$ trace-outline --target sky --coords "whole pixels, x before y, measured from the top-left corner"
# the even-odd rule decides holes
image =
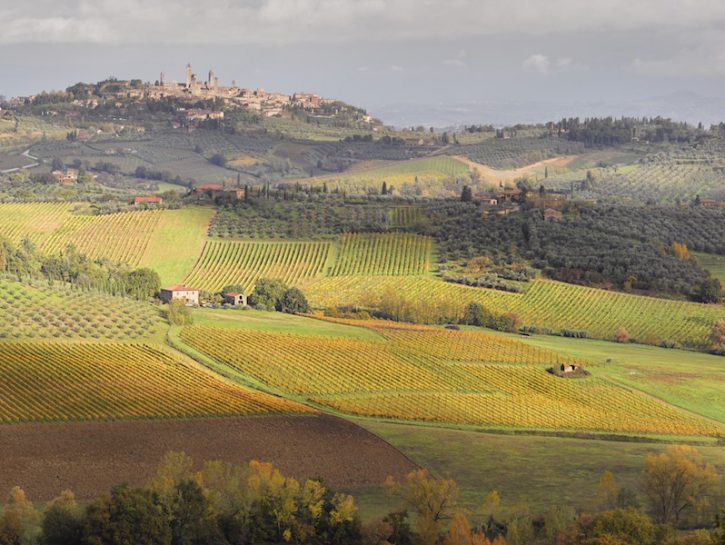
[[[307,91],[344,100],[362,107],[391,124],[445,126],[454,124],[536,122],[567,116],[610,115],[663,115],[693,122],[711,123],[725,119],[725,0],[205,0],[0,0],[0,96],[31,95],[41,90],[62,89],[78,81],[97,81],[108,76],[155,81],[163,70],[168,80],[181,80],[187,61],[202,78],[213,68],[221,83],[285,92]]]

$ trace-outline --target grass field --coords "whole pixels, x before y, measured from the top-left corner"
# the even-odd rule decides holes
[[[101,295],[60,287],[51,289],[30,286],[16,282],[0,280],[0,337],[20,339],[42,338],[115,340],[162,339],[167,327],[157,308],[131,299]]]
[[[208,240],[198,261],[185,281],[189,285],[209,291],[219,290],[226,285],[239,284],[248,292],[252,290],[257,279],[263,277],[278,278],[289,284],[294,284],[306,277],[315,277],[322,273],[327,262],[330,243],[325,241],[294,242],[290,241],[242,241]]]
[[[256,414],[275,412],[302,413],[310,410],[293,402],[245,389],[235,384],[227,383],[192,362],[154,345],[119,343],[96,343],[53,341],[0,341],[0,422],[22,422],[148,418],[178,418]]]
[[[725,285],[725,256],[701,253],[695,253],[698,262],[703,268],[707,270],[716,278],[720,280],[721,284]]]
[[[725,426],[704,419],[616,384],[592,369],[593,376],[582,379],[561,379],[546,372],[545,368],[572,360],[553,351],[530,346],[516,340],[469,331],[454,331],[386,322],[367,321],[360,324],[382,336],[386,340],[364,340],[359,338],[272,333],[251,328],[215,327],[199,325],[183,328],[180,339],[196,350],[274,390],[350,414],[404,420],[500,428],[586,430],[606,432],[695,435],[715,435],[724,431]]]
[[[401,450],[415,462],[427,468],[436,476],[452,478],[458,482],[461,488],[460,503],[474,513],[480,513],[485,496],[492,489],[499,491],[504,509],[525,498],[533,512],[542,512],[554,504],[587,509],[598,508],[597,481],[605,470],[611,470],[622,487],[638,492],[640,475],[647,455],[664,449],[665,445],[642,442],[637,443],[556,437],[496,435],[466,431],[365,421],[359,421],[362,425]],[[725,470],[725,447],[701,446],[699,449],[705,460],[716,465],[722,474]],[[384,499],[379,491],[372,491],[370,497],[362,496],[364,505],[381,503]],[[725,481],[720,482],[720,498],[725,500]]]
[[[478,301],[495,313],[515,312],[524,324],[547,327],[557,331],[563,328],[586,330],[591,337],[612,339],[620,327],[626,328],[634,339],[646,344],[658,344],[664,341],[674,341],[684,344],[705,345],[712,324],[715,320],[725,318],[725,307],[718,305],[705,305],[681,301],[674,301],[609,291],[546,280],[534,280],[524,294],[516,294],[490,289],[475,288],[419,276],[402,277],[382,276],[376,277],[353,276],[349,277],[318,278],[299,283],[314,307],[323,308],[345,304],[369,304],[388,290],[403,294],[412,301],[450,301],[460,305],[460,313],[470,301]]]
[[[206,238],[206,232],[214,212],[212,208],[192,207],[188,207],[178,210],[164,210],[154,231],[150,236],[139,265],[152,268],[159,273],[162,285],[166,285],[182,281],[193,267],[201,252]]]

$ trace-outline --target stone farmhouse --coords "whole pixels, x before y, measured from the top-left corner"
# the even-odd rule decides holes
[[[149,195],[145,196],[136,196],[134,199],[134,205],[145,204],[162,204],[164,200],[160,197],[155,195]]]
[[[64,171],[55,170],[51,173],[58,183],[62,185],[74,185],[78,180],[78,170],[68,169]]]
[[[169,303],[174,300],[180,300],[185,301],[188,306],[199,306],[199,290],[185,285],[184,283],[171,286],[160,289],[159,298],[164,302]]]
[[[229,292],[224,295],[224,302],[230,305],[235,306],[247,306],[247,297],[245,294],[236,292]]]

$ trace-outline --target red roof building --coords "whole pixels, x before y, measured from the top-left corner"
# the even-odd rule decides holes
[[[139,204],[160,204],[164,201],[161,197],[153,195],[147,196],[136,196],[134,199],[134,204],[138,205]]]
[[[184,284],[178,284],[160,289],[159,297],[162,301],[169,303],[173,300],[185,300],[187,305],[199,305],[199,290],[188,286]]]

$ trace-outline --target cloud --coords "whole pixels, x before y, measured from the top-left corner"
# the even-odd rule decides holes
[[[715,0],[601,0],[594,3],[577,0],[549,0],[542,2],[527,0],[508,0],[504,5],[498,0],[218,0],[212,3],[203,3],[196,0],[123,0],[25,0],[0,6],[0,19],[3,23],[0,44],[78,42],[136,44],[155,43],[178,44],[254,44],[335,43],[372,40],[390,42],[439,39],[447,40],[512,33],[534,36],[548,36],[566,33],[647,31],[658,32],[696,32],[722,29],[725,25],[725,1]]]
[[[458,52],[455,58],[451,58],[443,60],[443,64],[447,66],[452,66],[458,68],[465,68],[467,65],[465,58],[466,58],[466,50],[462,49],[458,51]]]
[[[540,54],[533,54],[523,61],[522,66],[524,70],[537,72],[541,74],[548,74],[550,70],[551,66],[551,62],[547,56]]]
[[[655,56],[643,57],[636,57],[628,68],[630,72],[648,76],[676,78],[681,77],[708,77],[725,75],[725,36],[720,32],[707,32],[699,34],[696,38],[687,35],[680,38],[679,42],[673,51]]]
[[[570,57],[557,58],[552,61],[548,56],[539,53],[531,55],[523,61],[522,68],[527,71],[547,75],[547,74],[558,73],[575,70],[582,70],[586,68],[584,64],[575,61]]]

